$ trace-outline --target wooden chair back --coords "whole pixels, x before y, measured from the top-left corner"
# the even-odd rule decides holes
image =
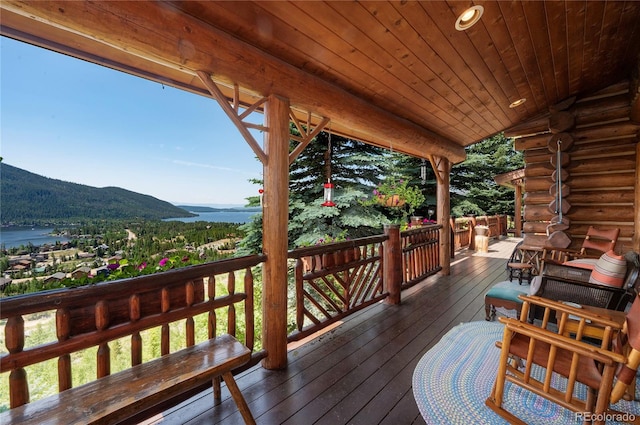
[[[600,229],[590,226],[588,229],[585,239],[580,250],[580,255],[587,255],[589,250],[593,250],[597,251],[601,254],[609,251],[614,250],[619,234],[620,230],[619,228],[611,229]]]

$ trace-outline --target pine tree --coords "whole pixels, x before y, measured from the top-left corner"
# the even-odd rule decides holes
[[[384,162],[380,160],[385,150],[370,145],[322,132],[301,154],[292,165],[290,176],[290,208],[289,237],[294,246],[312,244],[322,240],[339,240],[347,237],[354,238],[366,236],[380,232],[385,219],[381,212],[364,206],[361,201],[370,196],[372,187],[376,185],[384,173]],[[335,186],[333,199],[335,207],[323,207],[324,183],[330,179]]]
[[[499,186],[494,179],[496,175],[515,170],[524,167],[524,162],[522,153],[513,149],[511,140],[500,134],[466,148],[467,159],[463,162],[454,166],[451,175],[451,210],[453,216],[462,216],[468,214],[488,215],[505,214],[514,215],[514,198],[513,191],[505,187]]]
[[[303,245],[308,245],[323,241],[367,236],[381,232],[383,223],[390,222],[380,210],[362,205],[362,201],[371,196],[372,190],[384,174],[383,149],[327,133],[322,131],[304,150],[290,167],[289,220],[289,244],[291,248]],[[237,255],[244,255],[261,252],[262,234],[262,216],[256,215],[251,222],[241,226],[246,236],[240,243]],[[323,207],[324,184],[330,178],[335,187],[333,200],[336,207]],[[258,205],[258,197],[248,199],[251,205]],[[296,129],[292,127],[292,133],[297,133]],[[291,150],[296,146],[292,141]],[[253,180],[259,184],[263,182]]]

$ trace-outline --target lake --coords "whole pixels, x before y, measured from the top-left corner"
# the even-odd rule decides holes
[[[30,242],[36,246],[47,244],[55,244],[56,241],[62,242],[69,241],[69,238],[62,236],[52,236],[49,234],[53,231],[53,227],[34,227],[13,226],[9,227],[4,227],[0,229],[0,245],[4,245],[6,249],[22,245],[27,246]]]
[[[199,215],[194,217],[170,218],[163,220],[166,221],[171,221],[194,222],[198,221],[215,222],[238,223],[246,223],[251,221],[251,216],[260,213],[257,211],[226,211],[204,212],[197,212],[189,211]]]
[[[69,241],[69,238],[61,236],[52,236],[49,234],[53,231],[53,227],[35,227],[12,226],[0,228],[0,246],[4,245],[5,249],[16,247],[22,245],[26,246],[30,243],[36,246],[47,244],[55,244],[56,241],[62,242]],[[250,221],[250,217],[258,213],[255,211],[241,211],[237,212],[233,211],[219,211],[213,212],[195,213],[200,215],[195,217],[177,218],[166,219],[165,221],[171,221],[194,222],[198,221],[217,222],[240,223],[246,223]]]

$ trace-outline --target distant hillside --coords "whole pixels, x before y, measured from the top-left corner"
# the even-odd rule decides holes
[[[97,188],[44,177],[0,162],[0,219],[2,223],[28,224],[46,222],[68,222],[80,219],[159,219],[175,217],[189,217],[195,215],[169,203],[150,196],[115,187]]]

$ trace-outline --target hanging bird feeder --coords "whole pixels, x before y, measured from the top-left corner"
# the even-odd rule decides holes
[[[336,205],[333,201],[333,193],[334,185],[330,181],[324,184],[324,202],[320,205],[327,207],[335,207]]]
[[[334,185],[331,181],[331,158],[332,154],[331,141],[331,133],[329,130],[328,135],[328,145],[327,150],[325,154],[325,166],[327,178],[327,182],[324,185],[324,202],[320,205],[327,207],[335,207],[336,205],[333,201],[333,195]]]

